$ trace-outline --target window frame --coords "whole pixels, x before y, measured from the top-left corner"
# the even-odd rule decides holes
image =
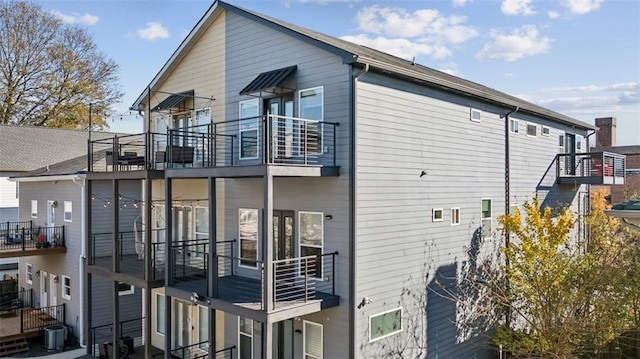
[[[433,208],[432,211],[432,221],[435,222],[442,222],[444,219],[444,213],[443,208]],[[439,212],[440,212],[440,219],[436,218],[436,213]]]
[[[492,220],[493,218],[493,207],[492,198],[486,197],[482,198],[481,197],[480,215],[481,213],[480,219],[481,217],[481,233],[485,238],[490,236],[493,226]],[[489,213],[486,217],[483,209],[485,201],[488,201],[489,207]],[[489,232],[485,233],[484,223],[486,222],[490,223],[489,224]]]
[[[38,218],[38,200],[31,200],[31,218]]]
[[[62,294],[62,298],[70,301],[71,299],[71,279],[69,276],[65,275],[61,275],[62,279],[61,288]],[[65,283],[65,281],[68,281],[68,284]],[[65,291],[68,291],[68,294],[65,293]]]
[[[565,149],[566,145],[566,132],[560,129],[558,139],[559,137],[559,148],[564,149]]]
[[[200,344],[197,348],[205,352],[208,352],[209,342],[208,343],[209,331],[209,311],[208,313],[209,308],[198,304],[198,326],[197,330],[198,336],[198,341]],[[204,309],[204,316],[207,322],[205,326],[202,325],[202,318],[201,316]],[[203,328],[206,334],[206,338],[202,338]]]
[[[303,336],[302,340],[303,352],[303,358],[323,359],[324,355],[324,331],[323,324],[306,320],[303,320]],[[307,353],[307,349],[306,342],[307,332],[306,327],[307,325],[320,327],[320,335],[321,333],[320,339],[322,351],[321,356],[317,356],[312,354]]]
[[[135,288],[133,285],[126,283],[122,282],[118,282],[118,296],[122,296],[131,295],[135,293]],[[125,290],[121,290],[120,287],[120,285],[128,285],[129,287],[129,289]]]
[[[250,355],[250,359],[253,359],[254,355],[254,349],[253,351],[254,343],[254,337],[253,333],[254,327],[254,323],[252,319],[248,318],[244,318],[240,316],[238,316],[238,342],[237,340],[238,346],[238,358],[241,358],[242,353],[241,352],[242,349],[240,337],[243,335],[250,338],[251,339],[251,343],[250,348],[251,348]],[[242,327],[240,323],[241,319],[248,320],[251,324],[251,328],[250,333],[242,332]]]
[[[298,142],[298,155],[306,155],[310,154],[317,155],[322,155],[324,152],[324,129],[323,125],[324,119],[324,85],[301,89],[297,92],[298,111],[298,115],[300,119],[308,120],[310,121],[299,121],[299,133],[300,138]],[[302,98],[302,94],[307,91],[316,91],[317,94],[318,88],[321,92],[320,103],[320,119],[314,119],[306,117],[303,117]],[[318,131],[320,138],[318,152],[311,151],[303,152],[302,147],[302,140],[305,132],[303,130],[303,124],[309,122],[314,122],[318,124]]]
[[[395,308],[378,313],[369,316],[368,321],[369,343],[374,342],[394,335],[399,333],[403,331],[404,327],[403,308],[402,306]],[[395,331],[391,332],[375,338],[372,337],[372,329],[371,321],[372,323],[372,318],[382,316],[386,314],[391,313],[398,311],[400,311],[400,328]]]
[[[318,255],[320,263],[316,263],[316,268],[320,267],[320,273],[317,273],[316,280],[320,281],[324,281],[324,268],[322,265],[322,256],[324,249],[324,212],[310,211],[298,211],[298,253],[301,258],[302,256],[302,247],[313,248],[320,248],[320,254]],[[320,219],[321,227],[321,240],[320,238],[321,244],[320,245],[302,244],[302,216],[303,214],[319,215],[321,220]],[[302,271],[302,264],[300,267]]]
[[[243,100],[238,102],[238,116],[239,120],[238,137],[238,156],[239,160],[246,160],[259,159],[261,154],[260,153],[261,146],[260,137],[260,128],[259,124],[260,110],[260,103],[258,98],[253,99]],[[247,157],[243,156],[243,139],[242,134],[245,132],[249,132],[254,130],[256,133],[256,155],[253,157]],[[242,109],[242,105],[246,103],[252,103],[252,102],[256,104],[256,112],[255,116],[251,117],[241,118]],[[246,126],[250,126],[246,128],[242,128]]]
[[[253,208],[239,208],[238,211],[238,263],[239,267],[257,270],[259,269],[260,247],[260,210]],[[248,211],[255,211],[256,215],[256,236],[255,240],[251,238],[241,236],[240,223],[241,217],[241,213],[243,210]],[[243,258],[242,253],[242,240],[248,240],[255,241],[256,248],[256,252],[255,265],[253,266],[247,265],[242,263]]]
[[[481,123],[482,121],[481,116],[482,118],[482,111],[478,109],[472,108],[470,108],[469,115],[469,117],[470,121],[478,123]],[[477,114],[477,118],[473,115]]]
[[[456,226],[461,224],[461,212],[460,207],[451,207],[450,210],[451,217],[450,222],[451,226]],[[457,215],[454,215],[454,211],[457,212]],[[457,221],[453,221],[456,220],[457,218]]]
[[[25,282],[30,285],[33,285],[33,265],[29,263],[25,263]]]
[[[156,296],[155,307],[156,310],[154,330],[156,334],[164,336],[166,332],[164,325],[162,328],[159,326],[160,320],[159,321],[161,315],[163,317],[163,321],[166,327],[166,318],[165,314],[166,310],[166,296],[162,293],[155,293]],[[162,310],[159,310],[159,305],[160,297],[162,297],[163,302],[163,306]]]
[[[541,128],[541,135],[544,136],[550,136],[550,127],[548,126],[542,125]],[[546,134],[545,132],[546,130]]]
[[[72,201],[63,201],[63,218],[64,222],[72,222],[73,218],[73,210]],[[67,211],[67,203],[69,206],[69,211]],[[69,218],[67,220],[67,214],[69,214]]]
[[[516,118],[510,118],[510,123],[509,125],[510,133],[519,134],[520,134],[520,130],[519,132],[520,126],[520,120]]]
[[[537,137],[538,133],[538,124],[530,122],[527,122],[527,128],[526,135],[529,137]],[[535,128],[535,132],[534,134],[530,134],[529,130],[530,126],[532,126]]]

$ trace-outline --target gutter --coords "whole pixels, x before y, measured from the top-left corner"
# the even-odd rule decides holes
[[[86,212],[83,207],[81,219],[81,253],[79,257],[79,297],[81,297],[79,311],[80,315],[79,322],[79,343],[81,348],[86,348],[84,325],[85,321],[84,314],[84,303],[86,298],[81,298],[85,292],[84,289],[85,278],[86,273],[84,273],[84,263],[86,259],[86,243],[85,239],[86,235],[86,223],[87,219]],[[83,206],[87,206],[91,204],[85,202],[87,199],[85,187],[85,176],[81,177],[75,177],[72,179],[73,183],[78,184],[81,188],[81,202]],[[81,183],[77,182],[76,179],[81,180]]]
[[[73,174],[59,175],[55,175],[47,176],[47,175],[28,177],[9,177],[9,181],[21,183],[19,182],[41,182],[56,181],[71,180],[75,182],[76,179],[80,179],[84,180],[86,177],[86,173],[77,173]]]

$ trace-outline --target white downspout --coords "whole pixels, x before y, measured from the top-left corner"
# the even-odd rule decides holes
[[[79,326],[79,343],[81,348],[86,348],[84,328],[84,300],[87,298],[83,298],[84,292],[84,279],[85,275],[84,270],[84,263],[86,259],[86,221],[87,221],[85,209],[84,211],[84,206],[92,204],[86,202],[85,180],[74,176],[73,182],[81,186],[81,202],[83,206],[82,208],[81,225],[81,253],[79,257],[79,275],[80,279],[79,283],[80,297],[80,306],[79,311],[80,315]],[[76,182],[76,179],[82,179],[81,183]]]

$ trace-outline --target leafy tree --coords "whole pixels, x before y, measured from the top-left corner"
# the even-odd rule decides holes
[[[93,103],[92,120],[93,127],[100,129],[108,127],[104,117],[109,113],[109,106],[120,99],[122,95],[118,83],[118,64],[99,51],[85,29],[78,26],[64,24],[50,13],[34,3],[7,1],[0,0],[0,124],[8,124],[73,128],[77,129],[88,128],[89,120],[88,104]]]

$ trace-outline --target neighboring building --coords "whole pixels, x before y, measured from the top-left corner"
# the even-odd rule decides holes
[[[547,205],[572,205],[577,211],[586,209],[587,185],[622,180],[591,165],[587,139],[595,127],[478,84],[376,51],[216,1],[132,106],[145,112],[145,134],[94,144],[87,180],[87,197],[95,198],[88,214],[88,329],[106,316],[101,305],[94,305],[93,287],[111,286],[112,323],[121,323],[125,305],[117,290],[121,281],[142,289],[144,321],[135,330],[148,356],[164,351],[165,358],[222,352],[242,358],[369,358],[399,350],[426,358],[494,357],[483,333],[462,333],[455,304],[435,293],[439,285],[451,285],[474,245],[484,236],[495,235],[498,216],[536,195]],[[129,215],[133,204],[142,209],[142,232]],[[114,324],[111,341],[129,335]]]
[[[620,186],[607,186],[606,188],[610,195],[610,203],[614,204],[638,197],[640,196],[640,145],[618,146],[616,142],[616,135],[617,123],[616,118],[610,117],[606,118],[600,118],[596,119],[596,125],[598,128],[595,152],[601,151],[619,154],[626,156],[625,177],[624,185]]]

